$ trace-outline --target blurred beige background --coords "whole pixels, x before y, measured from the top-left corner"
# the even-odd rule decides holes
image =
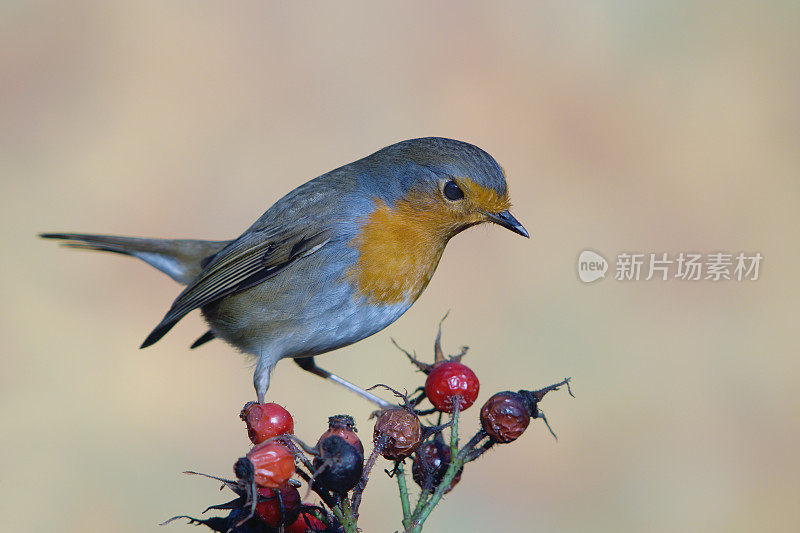
[[[445,348],[473,347],[467,361],[482,379],[482,400],[500,389],[542,386],[573,375],[576,399],[556,392],[542,404],[560,438],[556,443],[537,422],[519,442],[491,453],[473,466],[429,521],[429,531],[785,531],[797,526],[800,488],[800,363],[797,356],[800,99],[800,10],[794,2],[393,3],[93,2],[6,1],[0,4],[0,184],[3,253],[0,316],[0,513],[7,531],[152,531],[168,516],[198,513],[222,498],[213,482],[180,474],[188,468],[226,476],[248,445],[237,410],[253,396],[249,365],[219,341],[193,352],[187,346],[204,330],[197,315],[185,320],[156,347],[136,349],[180,289],[161,273],[126,257],[65,251],[34,237],[40,231],[81,231],[168,237],[233,238],[291,187],[400,139],[439,134],[473,142],[493,154],[508,172],[516,214],[534,235],[531,242],[488,226],[455,238],[427,292],[405,317],[375,337],[320,360],[327,367],[365,385],[382,382],[412,389],[421,381],[388,339],[429,356],[437,320],[451,308],[444,332]],[[760,252],[765,258],[757,282],[578,282],[574,261],[586,246],[613,258],[620,252]],[[369,439],[368,404],[284,362],[277,367],[270,395],[293,411],[299,436],[315,441],[330,414],[352,412]],[[395,484],[378,471],[364,500],[362,527],[368,533],[398,529],[400,513]],[[478,409],[472,408],[463,425],[474,432]]]

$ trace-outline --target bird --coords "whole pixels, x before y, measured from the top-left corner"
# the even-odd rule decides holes
[[[529,233],[511,213],[505,172],[492,156],[474,144],[442,137],[426,137],[400,141],[302,184],[276,202],[238,237],[231,240],[160,239],[73,233],[41,233],[42,238],[55,239],[72,248],[113,252],[138,258],[186,286],[140,347],[152,346],[189,313],[198,308],[210,329],[191,345],[193,349],[217,337],[255,359],[253,383],[259,403],[265,402],[273,368],[280,359],[291,358],[303,369],[340,384],[386,409],[390,403],[317,365],[314,357],[363,340],[392,324],[412,306],[429,284],[449,240],[466,229],[488,221],[529,239]]]

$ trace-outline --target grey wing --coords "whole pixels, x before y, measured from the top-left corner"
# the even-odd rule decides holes
[[[140,348],[148,347],[161,339],[175,324],[191,311],[225,297],[248,289],[271,278],[296,261],[315,252],[330,241],[331,231],[325,230],[306,234],[294,231],[287,235],[280,232],[272,232],[256,231],[247,233],[219,252],[194,281],[178,296],[165,316],[144,341]]]

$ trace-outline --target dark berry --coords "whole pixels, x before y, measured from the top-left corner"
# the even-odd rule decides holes
[[[422,436],[422,427],[418,417],[413,413],[403,409],[390,409],[381,414],[375,424],[373,439],[375,446],[379,447],[381,455],[388,459],[398,461],[410,456],[419,446]]]
[[[506,443],[514,441],[523,433],[530,423],[531,415],[529,404],[520,394],[509,391],[503,391],[494,395],[485,402],[481,409],[480,418],[483,429],[495,442]]]
[[[247,423],[248,436],[254,444],[259,444],[271,438],[284,434],[292,434],[294,429],[294,425],[292,416],[286,409],[279,405],[274,403],[267,403],[261,404],[254,402],[248,402],[244,407],[240,414],[240,418]]]
[[[319,456],[314,459],[313,465],[316,472],[314,485],[338,493],[345,493],[354,488],[361,478],[363,467],[363,454],[354,446],[338,435],[330,435],[319,443],[318,448]]]
[[[329,418],[329,429],[319,438],[318,445],[327,437],[331,435],[336,435],[341,437],[356,448],[363,457],[364,453],[363,445],[356,433],[356,427],[353,417],[348,415],[334,415]]]
[[[447,471],[450,464],[451,454],[451,449],[438,439],[433,439],[425,442],[419,447],[414,456],[412,467],[412,476],[414,481],[424,490],[432,492],[438,487]],[[445,492],[449,492],[456,485],[460,479],[463,468],[456,475]]]
[[[442,412],[451,413],[454,409],[454,404],[458,403],[460,410],[464,410],[471,406],[477,398],[479,391],[479,380],[470,368],[460,363],[452,361],[447,361],[435,365],[425,381],[425,393],[436,409]]]

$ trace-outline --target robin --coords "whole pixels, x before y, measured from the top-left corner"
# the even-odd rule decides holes
[[[234,241],[155,239],[51,232],[40,237],[63,240],[68,247],[114,252],[137,257],[187,286],[140,347],[146,348],[159,340],[188,313],[199,308],[210,329],[192,345],[192,349],[217,337],[255,358],[254,384],[259,402],[263,402],[269,386],[271,369],[283,358],[292,358],[305,370],[341,384],[385,408],[389,403],[316,365],[313,357],[354,343],[383,330],[405,313],[427,287],[449,239],[467,228],[488,221],[528,238],[528,232],[508,211],[510,205],[504,171],[490,155],[474,145],[452,139],[432,137],[404,140],[307,182],[280,199]]]

